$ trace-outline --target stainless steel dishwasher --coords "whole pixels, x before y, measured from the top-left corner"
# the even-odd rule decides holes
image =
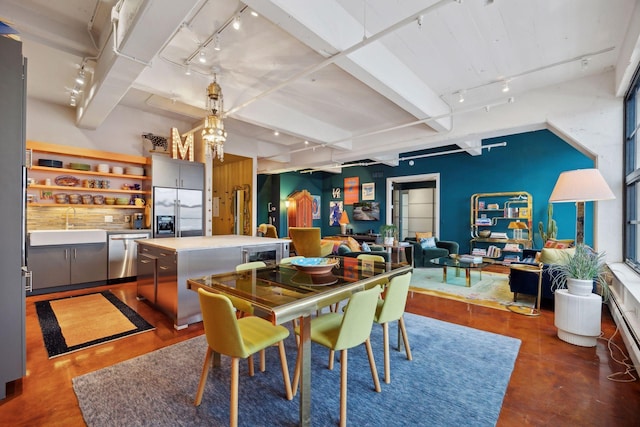
[[[110,280],[126,278],[136,276],[137,250],[137,244],[135,240],[150,238],[151,232],[137,232],[135,233],[120,233],[108,235],[108,258],[109,262],[108,269],[108,279]]]

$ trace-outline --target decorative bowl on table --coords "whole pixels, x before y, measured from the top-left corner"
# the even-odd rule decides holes
[[[339,260],[335,258],[302,258],[293,260],[291,263],[297,270],[311,275],[322,275],[330,273],[334,266],[336,266],[339,264]]]
[[[481,237],[486,238],[490,237],[491,233],[491,231],[489,230],[482,230],[478,232],[478,235]]]

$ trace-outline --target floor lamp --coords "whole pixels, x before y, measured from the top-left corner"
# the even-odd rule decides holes
[[[561,173],[557,181],[548,202],[554,203],[565,202],[576,202],[576,244],[584,244],[584,208],[585,202],[590,201],[610,200],[616,198],[600,173],[598,169],[580,169],[578,170],[566,171]]]

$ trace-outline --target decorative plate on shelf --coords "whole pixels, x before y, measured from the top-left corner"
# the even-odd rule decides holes
[[[299,271],[309,274],[313,275],[314,274],[319,275],[326,274],[330,273],[333,267],[339,264],[339,260],[335,258],[301,258],[293,260],[291,264]]]
[[[56,177],[55,180],[56,185],[61,186],[75,186],[79,185],[80,182],[78,178],[68,175],[63,175]]]

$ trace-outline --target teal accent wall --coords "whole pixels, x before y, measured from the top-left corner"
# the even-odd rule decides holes
[[[594,167],[593,161],[548,130],[542,130],[482,140],[483,146],[506,141],[508,146],[483,150],[482,155],[476,156],[460,153],[415,159],[413,167],[406,161],[401,161],[399,166],[374,165],[343,168],[342,174],[331,174],[322,172],[311,174],[288,173],[281,175],[280,192],[282,199],[295,190],[307,189],[311,194],[322,194],[322,220],[314,220],[314,226],[322,227],[322,235],[339,234],[339,227],[329,227],[328,222],[330,201],[343,199],[344,178],[358,176],[360,185],[371,182],[375,183],[375,201],[380,201],[381,221],[350,221],[354,232],[365,232],[370,229],[377,231],[386,221],[386,180],[391,177],[436,173],[440,173],[440,239],[458,241],[463,253],[469,252],[470,229],[469,218],[471,194],[478,193],[525,191],[533,195],[534,248],[542,245],[537,228],[538,221],[546,223],[547,203],[558,176],[562,171]],[[554,205],[554,218],[558,223],[559,238],[575,238],[575,203],[560,203]],[[587,203],[585,210],[585,243],[593,245],[593,203]],[[447,151],[459,147],[451,146],[438,149],[401,154],[401,158],[440,151]],[[334,188],[341,189],[341,198],[335,200],[331,193]],[[347,204],[346,210],[352,220],[353,207]],[[266,204],[260,203],[258,213]]]

